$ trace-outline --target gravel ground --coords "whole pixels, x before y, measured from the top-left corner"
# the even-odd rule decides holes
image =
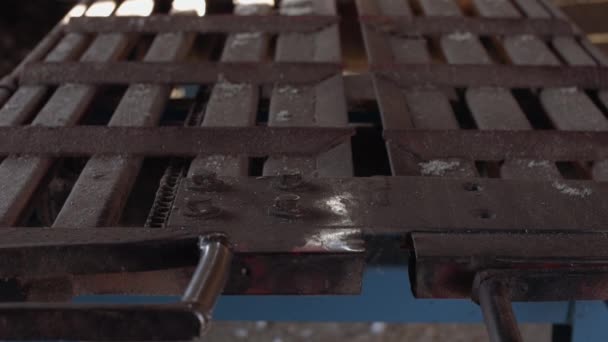
[[[407,324],[361,323],[338,324],[334,323],[270,323],[261,321],[255,322],[215,323],[203,341],[218,342],[238,342],[242,341],[271,342],[329,341],[370,342],[395,342],[399,341],[418,342],[484,342],[488,340],[484,325],[478,324]],[[551,327],[547,325],[522,325],[521,329],[525,341],[546,342],[551,342]]]

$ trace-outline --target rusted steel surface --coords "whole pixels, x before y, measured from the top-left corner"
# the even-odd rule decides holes
[[[471,296],[472,282],[477,272],[490,269],[504,270],[512,269],[546,269],[564,270],[564,283],[568,283],[566,272],[579,269],[581,274],[588,268],[593,275],[592,267],[605,266],[608,262],[606,251],[607,240],[603,233],[592,233],[575,229],[561,234],[547,233],[514,232],[506,233],[413,233],[412,238],[416,253],[416,275],[413,288],[418,297],[429,298],[466,298]],[[566,291],[554,299],[563,301],[569,295],[576,297],[576,293]],[[525,296],[519,296],[516,300],[523,300]],[[600,299],[599,293],[595,299]],[[579,246],[586,246],[582,250]],[[593,292],[586,294],[592,296]],[[540,275],[540,279],[546,276]]]
[[[408,87],[426,85],[457,87],[502,87],[513,88],[564,87],[599,88],[608,87],[608,68],[593,66],[572,66],[568,67],[550,66],[531,66],[487,65],[418,65],[398,64],[396,65],[372,65],[371,70],[398,83],[401,87]]]
[[[99,85],[106,84],[129,84],[133,83],[172,84],[213,84],[222,79],[235,83],[268,84],[289,82],[295,84],[303,84],[319,82],[341,71],[341,66],[335,63],[284,62],[279,63],[223,62],[222,63],[204,62],[192,63],[134,62],[74,63],[66,62],[64,63],[39,63],[30,65],[23,70],[20,77],[20,83],[26,85],[46,85],[70,83]]]
[[[211,15],[203,17],[186,16],[157,15],[146,17],[74,18],[64,28],[66,32],[89,33],[223,33],[236,33],[253,32],[276,33],[288,32],[297,33],[306,33],[320,30],[330,25],[338,23],[339,17],[330,15],[297,16],[251,15],[242,16],[237,19],[232,15]]]
[[[384,33],[406,35],[427,35],[450,34],[457,32],[466,32],[474,34],[489,36],[496,35],[519,35],[532,34],[542,36],[577,36],[581,34],[569,21],[560,19],[528,18],[524,19],[504,18],[459,17],[447,16],[413,17],[409,16],[388,16],[364,15],[359,18],[360,22]]]
[[[425,160],[440,158],[463,158],[473,160],[497,161],[517,159],[539,159],[553,161],[588,160],[602,160],[608,158],[608,132],[587,132],[544,130],[543,131],[517,130],[417,130],[389,130],[384,132],[385,139],[400,148],[403,153],[408,153]],[[445,145],[446,140],[451,143]]]
[[[222,224],[224,230],[236,240],[247,237],[249,246],[259,235],[274,236],[276,230],[289,230],[284,235],[308,231],[310,227],[329,228],[365,228],[364,232],[376,235],[393,234],[404,236],[413,231],[422,230],[442,231],[479,229],[506,230],[600,230],[605,228],[607,202],[602,200],[608,190],[608,184],[588,181],[562,181],[548,182],[488,179],[466,180],[426,177],[317,178],[305,178],[300,180],[285,176],[217,181],[185,180],[179,190],[169,222],[169,226],[198,226],[201,222]],[[421,163],[422,172],[429,172],[434,164]],[[257,230],[243,230],[242,225],[254,223]],[[455,163],[449,167],[460,167]]]
[[[20,154],[66,156],[76,156],[100,154],[113,154],[153,156],[187,156],[221,154],[227,154],[253,156],[284,155],[309,155],[326,151],[350,138],[355,131],[351,128],[337,128],[325,127],[316,129],[303,127],[252,127],[248,128],[232,127],[211,128],[201,127],[125,127],[79,126],[70,128],[35,126],[0,127],[0,154]]]
[[[14,93],[0,109],[0,172],[0,226],[6,226],[0,236],[0,274],[15,280],[19,291],[5,296],[24,301],[66,300],[79,294],[179,294],[189,284],[196,260],[196,249],[189,247],[201,234],[223,232],[233,241],[235,254],[225,294],[356,294],[360,289],[365,256],[375,260],[376,247],[361,240],[387,239],[394,254],[408,240],[415,253],[414,290],[419,297],[454,298],[475,297],[474,281],[490,275],[501,284],[515,281],[527,285],[508,295],[487,291],[485,313],[497,333],[504,322],[491,318],[497,303],[507,312],[510,300],[602,298],[603,269],[607,260],[604,231],[607,218],[608,140],[606,61],[561,13],[544,2],[515,0],[457,2],[418,0],[414,9],[409,1],[357,0],[357,15],[332,1],[314,0],[302,2],[282,1],[278,7],[235,5],[232,15],[213,9],[204,17],[156,6],[144,17],[121,17],[121,10],[104,17],[71,18],[19,70],[19,83],[8,79],[1,94]],[[94,308],[20,307],[7,305],[1,324],[13,324],[15,319],[31,319],[39,329],[31,334],[84,337],[62,328],[72,323],[109,322],[108,312]],[[360,22],[364,48],[346,21],[337,19],[345,14]],[[145,320],[182,312],[132,309]],[[40,203],[53,197],[57,212],[46,207],[42,216]],[[9,337],[34,336],[13,326]],[[166,338],[186,337],[190,325]],[[157,218],[152,229],[139,216]],[[546,282],[555,283],[555,289],[543,289]],[[382,177],[356,178],[352,175],[378,175]],[[188,91],[176,85],[194,83]],[[21,226],[54,227],[30,229]]]
[[[476,289],[481,282],[488,280],[498,281],[504,283],[508,286],[508,297],[512,302],[525,301],[578,300],[600,300],[607,297],[605,285],[608,275],[608,267],[591,266],[580,268],[548,269],[494,270],[487,270],[479,273],[474,281]]]

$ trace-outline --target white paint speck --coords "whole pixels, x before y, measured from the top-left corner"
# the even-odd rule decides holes
[[[468,32],[454,32],[456,33],[449,34],[447,37],[452,40],[459,41],[463,41],[472,39],[474,37],[472,33]]]
[[[594,192],[590,189],[585,187],[579,188],[572,187],[566,184],[562,183],[556,181],[556,182],[553,183],[553,187],[558,190],[563,194],[566,195],[576,197],[584,198],[589,196]]]
[[[363,251],[364,249],[360,235],[360,231],[357,229],[322,229],[307,238],[305,245],[297,250],[310,252],[319,251],[337,252],[346,251],[356,252],[359,251]]]
[[[278,93],[282,94],[295,95],[299,93],[299,90],[296,88],[286,85],[287,86],[282,86],[277,89]]]
[[[460,166],[460,162],[456,161],[451,161],[451,162],[439,160],[433,160],[431,161],[419,163],[421,170],[421,174],[425,176],[445,176],[446,172],[454,170]]]
[[[276,115],[276,121],[282,122],[291,120],[292,116],[293,115],[286,110],[280,110]]]
[[[529,169],[530,168],[549,167],[550,167],[551,163],[549,161],[543,160],[545,161],[541,161],[531,160],[533,161],[529,161],[527,165]]]
[[[249,32],[247,33],[241,33],[235,34],[233,40],[232,38],[231,47],[236,47],[246,45],[252,40],[258,39],[262,36],[260,32]]]

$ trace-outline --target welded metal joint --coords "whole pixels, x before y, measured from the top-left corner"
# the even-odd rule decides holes
[[[191,280],[182,297],[182,301],[190,306],[197,314],[201,322],[201,335],[205,332],[209,325],[213,309],[227,282],[232,260],[232,253],[230,249],[227,237],[222,234],[209,234],[211,235],[201,236],[199,242],[199,246],[201,254],[199,262],[194,272]]]
[[[478,274],[474,280],[473,298],[480,306],[482,311],[487,331],[491,342],[521,342],[523,341],[511,303],[511,286],[513,285],[497,277],[484,277],[482,273]]]

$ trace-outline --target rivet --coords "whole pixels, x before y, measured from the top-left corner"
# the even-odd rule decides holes
[[[278,177],[278,188],[282,190],[293,190],[298,188],[303,185],[303,175],[299,170],[295,170],[284,174],[280,174]]]
[[[205,198],[201,199],[191,199],[187,200],[186,205],[186,210],[184,214],[186,216],[199,218],[204,219],[208,219],[218,217],[221,213],[221,209],[213,205],[213,202],[211,198]]]
[[[214,191],[221,191],[225,189],[226,185],[224,182],[217,178],[217,174],[215,172],[207,170],[202,170],[191,176],[191,180],[193,185],[188,188],[193,191],[205,192]]]
[[[288,218],[298,218],[303,216],[303,211],[302,211],[299,203],[300,199],[300,196],[293,194],[284,194],[278,196],[275,198],[273,206],[270,208],[269,213],[274,216]]]

